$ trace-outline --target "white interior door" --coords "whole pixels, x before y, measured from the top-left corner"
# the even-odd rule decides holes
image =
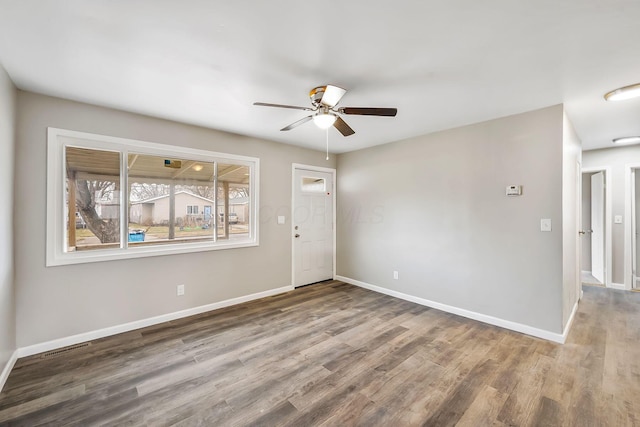
[[[631,258],[632,280],[631,285],[634,289],[638,289],[638,265],[640,265],[638,258],[640,255],[640,240],[638,237],[638,226],[640,219],[640,210],[638,205],[640,202],[640,182],[640,175],[637,169],[631,169],[631,194],[633,199],[631,201],[631,252],[632,250]]]
[[[605,193],[604,172],[599,172],[591,175],[591,244],[592,276],[602,283],[605,283],[604,276],[604,222],[605,218],[604,211],[604,201]]]
[[[293,182],[293,276],[294,286],[301,286],[333,278],[333,220],[333,175],[327,172],[301,169],[295,168]]]

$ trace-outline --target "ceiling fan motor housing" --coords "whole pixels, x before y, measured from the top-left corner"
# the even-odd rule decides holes
[[[324,92],[327,87],[325,86],[317,86],[319,87],[314,87],[309,93],[309,98],[311,98],[311,103],[316,106],[320,105],[320,101],[322,101],[322,97],[324,96]]]

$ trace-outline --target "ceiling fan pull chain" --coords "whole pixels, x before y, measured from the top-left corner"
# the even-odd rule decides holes
[[[329,130],[327,127],[326,132],[326,160],[329,160]]]

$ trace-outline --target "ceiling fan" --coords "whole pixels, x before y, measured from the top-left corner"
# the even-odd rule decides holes
[[[303,107],[270,103],[256,102],[252,105],[293,109],[315,112],[281,129],[281,131],[288,131],[311,120],[321,129],[327,129],[332,126],[336,128],[344,137],[349,136],[354,134],[355,132],[338,114],[396,117],[397,112],[397,108],[354,107],[345,107],[335,108],[346,92],[346,89],[331,85],[317,87],[311,90],[309,94],[312,107]]]

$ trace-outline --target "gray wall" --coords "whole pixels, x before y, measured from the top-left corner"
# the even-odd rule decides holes
[[[617,284],[624,284],[624,223],[630,219],[625,217],[625,207],[624,203],[625,193],[624,171],[625,165],[633,163],[640,164],[640,145],[633,146],[624,146],[605,149],[585,151],[583,154],[583,167],[588,168],[604,167],[608,166],[611,167],[611,177],[607,177],[607,191],[611,191],[612,201],[612,218],[607,219],[611,222],[612,232],[612,281]],[[618,224],[612,223],[616,215],[623,215],[623,224]]]
[[[578,231],[579,227],[578,221],[581,204],[580,197],[580,188],[582,179],[581,172],[581,143],[567,115],[563,112],[563,135],[562,144],[563,148],[562,167],[563,178],[562,185],[562,227],[563,239],[562,243],[563,257],[563,325],[566,325],[579,296],[580,286],[579,237]]]
[[[323,153],[286,145],[64,100],[19,91],[17,103],[18,118],[16,156],[16,237],[15,248],[16,275],[17,345],[21,347],[69,336],[285,286],[291,285],[290,203],[291,199],[291,164],[295,162],[335,168],[335,158],[325,162]],[[45,268],[46,134],[47,126],[258,157],[261,161],[260,204],[260,246],[256,247]],[[186,283],[186,296],[176,298],[176,285]],[[276,214],[286,215],[287,225],[276,225]]]
[[[563,107],[556,106],[345,154],[338,155],[338,211],[337,274],[414,296],[558,333],[563,330]],[[523,185],[523,196],[505,197],[505,187],[512,184]],[[553,232],[540,232],[540,218],[552,218]],[[399,270],[399,280],[393,280],[392,271]]]
[[[4,203],[0,203],[0,373],[16,348],[14,281],[13,228],[14,164],[16,89],[2,66],[0,64],[0,191],[3,195]]]

